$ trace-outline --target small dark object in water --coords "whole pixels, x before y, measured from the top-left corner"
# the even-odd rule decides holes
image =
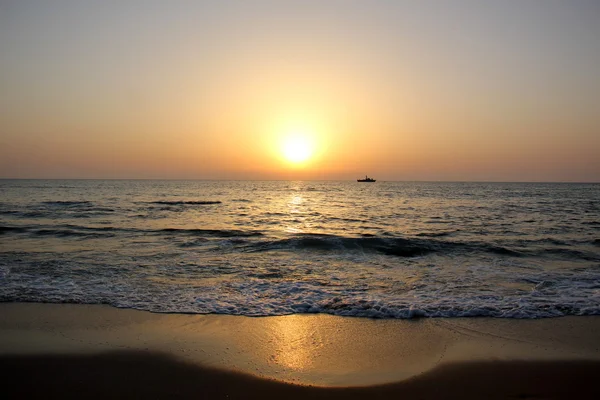
[[[365,176],[365,179],[357,179],[357,182],[376,182],[376,180],[372,178],[370,178],[367,176]]]

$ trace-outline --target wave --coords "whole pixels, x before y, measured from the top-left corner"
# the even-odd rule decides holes
[[[84,232],[75,230],[67,229],[40,229],[32,232],[34,235],[41,236],[52,236],[60,238],[67,238],[71,237],[92,239],[93,238],[103,238],[114,237],[115,235],[114,233],[104,232]]]
[[[486,253],[500,256],[518,258],[530,257],[541,258],[556,258],[571,260],[600,261],[600,255],[593,252],[566,248],[546,247],[542,248],[526,246],[520,240],[518,249],[505,245],[474,241],[454,241],[438,239],[450,235],[417,235],[413,237],[399,237],[388,234],[377,236],[373,234],[364,234],[358,237],[350,237],[321,234],[300,234],[289,238],[272,240],[268,239],[251,243],[246,247],[246,251],[255,252],[280,251],[305,251],[374,253],[397,257],[417,257],[437,253],[445,255]]]
[[[0,302],[24,302],[106,304],[121,308],[130,308],[162,313],[221,314],[253,316],[269,316],[295,314],[320,313],[344,316],[393,319],[477,317],[509,318],[514,319],[556,317],[568,315],[600,315],[600,307],[594,294],[598,289],[599,272],[586,271],[579,277],[559,272],[549,273],[534,273],[522,278],[532,286],[531,290],[504,294],[493,294],[475,288],[471,291],[454,293],[447,288],[461,282],[427,280],[408,288],[405,294],[371,293],[367,287],[345,284],[326,286],[314,281],[302,281],[286,279],[285,271],[271,270],[257,271],[239,280],[196,285],[185,288],[176,285],[161,287],[161,295],[157,296],[158,288],[144,279],[142,285],[129,278],[119,285],[120,293],[114,297],[111,293],[115,286],[114,280],[92,279],[82,275],[57,280],[49,277],[28,283],[27,290],[22,290],[23,281],[16,270],[0,270],[7,282],[0,289]],[[222,274],[233,274],[235,270],[224,268]],[[85,270],[79,270],[77,274],[85,274]]]
[[[18,211],[19,210],[8,210],[0,211],[0,215],[7,215],[16,218],[27,218],[34,219],[61,218],[65,217],[72,218],[91,218],[99,216],[103,216],[112,214],[116,212],[116,210],[103,207],[90,207],[82,208],[70,206],[61,209],[47,210],[49,209]]]
[[[207,205],[220,204],[223,202],[219,201],[152,201],[146,203],[149,204],[170,205]]]
[[[573,249],[555,248],[549,248],[538,252],[538,255],[542,256],[545,255],[550,255],[568,258],[573,259],[579,259],[589,261],[600,261],[600,255],[590,252],[582,251]]]
[[[88,206],[94,204],[90,201],[45,201],[41,203],[43,204],[53,206],[79,206],[83,205]]]
[[[0,210],[0,215],[18,215],[22,214],[22,212],[15,210]]]
[[[168,228],[152,231],[159,233],[167,233],[171,234],[173,233],[187,235],[209,236],[220,237],[244,237],[263,236],[263,233],[258,231],[244,230],[238,230],[232,229],[228,230],[208,229],[202,229]]]
[[[463,306],[457,305],[429,305],[415,306],[408,304],[404,306],[391,306],[379,301],[368,301],[348,302],[343,300],[324,302],[320,304],[309,302],[301,302],[264,309],[241,304],[232,305],[222,300],[215,302],[198,298],[192,305],[176,304],[143,303],[142,300],[117,299],[101,296],[97,300],[93,294],[89,300],[83,299],[79,296],[50,295],[32,290],[27,294],[14,293],[10,295],[0,294],[0,302],[28,302],[62,304],[99,304],[158,313],[237,315],[252,317],[260,317],[302,314],[326,314],[347,317],[382,319],[456,318],[475,318],[480,317],[514,319],[534,319],[570,316],[600,316],[600,308],[593,305],[562,304],[551,302],[544,304],[519,307],[515,304],[497,305],[498,306],[468,304]]]
[[[581,222],[581,224],[585,225],[600,226],[600,221],[585,221]]]
[[[250,251],[293,250],[343,251],[356,251],[382,253],[382,254],[401,257],[409,257],[422,256],[437,250],[444,245],[440,242],[401,238],[361,237],[345,237],[333,235],[303,234],[290,238],[252,243]]]
[[[26,229],[21,227],[20,227],[0,226],[0,234],[11,233],[21,233],[26,231]]]
[[[76,186],[58,185],[49,185],[45,186],[41,185],[17,185],[11,184],[10,187],[13,188],[34,189],[43,189],[56,190],[56,188],[65,189],[78,189],[81,188]]]
[[[554,259],[592,261],[600,261],[600,256],[597,252],[584,250],[575,246],[571,248],[565,246],[557,247],[554,240],[548,239],[525,241],[491,243],[482,241],[464,241],[446,239],[451,233],[441,235],[418,234],[412,237],[399,237],[390,233],[370,234],[363,234],[359,236],[346,236],[309,233],[297,234],[283,238],[275,238],[260,230],[246,229],[216,229],[173,227],[154,229],[146,229],[137,227],[89,226],[66,224],[56,225],[0,226],[0,234],[29,234],[33,236],[42,236],[63,238],[72,237],[91,238],[112,237],[116,235],[157,235],[175,239],[179,237],[208,238],[254,238],[249,241],[231,241],[233,247],[242,252],[267,252],[276,251],[299,252],[371,253],[394,257],[406,258],[426,256],[434,253],[443,255],[492,254],[500,257]],[[599,244],[594,240],[594,246]]]
[[[459,232],[459,230],[455,230],[453,231],[433,232],[422,232],[415,235],[418,237],[444,237],[453,235],[455,233]]]
[[[92,235],[110,237],[120,233],[147,234],[172,235],[203,236],[229,238],[240,237],[256,237],[264,235],[261,231],[228,229],[222,230],[217,229],[181,228],[145,229],[105,226],[103,227],[93,227],[65,224],[67,225],[51,226],[0,226],[0,234],[5,233],[30,233],[34,235],[63,237],[76,236],[88,236]]]
[[[516,257],[520,257],[524,255],[522,252],[516,251],[502,246],[485,244],[483,247],[484,250],[491,253],[501,255],[506,255]]]

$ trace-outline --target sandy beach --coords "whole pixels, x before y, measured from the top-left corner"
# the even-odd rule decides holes
[[[97,305],[69,305],[5,303],[0,305],[0,363],[4,391],[11,398],[142,398],[300,398],[406,398],[410,399],[463,398],[598,398],[600,391],[594,380],[600,375],[600,317],[569,317],[534,320],[494,319],[447,319],[379,320],[318,315],[297,315],[257,318],[217,315],[156,314]]]

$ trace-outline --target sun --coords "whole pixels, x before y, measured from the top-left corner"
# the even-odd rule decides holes
[[[300,133],[291,133],[284,137],[281,144],[281,150],[283,158],[287,161],[294,164],[300,164],[309,160],[312,156],[314,152],[313,144],[308,135]]]

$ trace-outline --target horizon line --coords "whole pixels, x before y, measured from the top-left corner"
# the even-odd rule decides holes
[[[0,177],[0,181],[15,180],[27,181],[40,180],[57,181],[61,180],[66,181],[209,181],[254,182],[356,182],[356,179],[238,179],[226,178],[222,179],[204,178],[12,178]],[[554,184],[600,184],[600,180],[596,181],[548,181],[544,180],[534,181],[515,181],[493,180],[393,180],[377,179],[375,183],[382,182],[409,183],[503,183],[510,184],[514,183],[531,184],[551,183]]]

